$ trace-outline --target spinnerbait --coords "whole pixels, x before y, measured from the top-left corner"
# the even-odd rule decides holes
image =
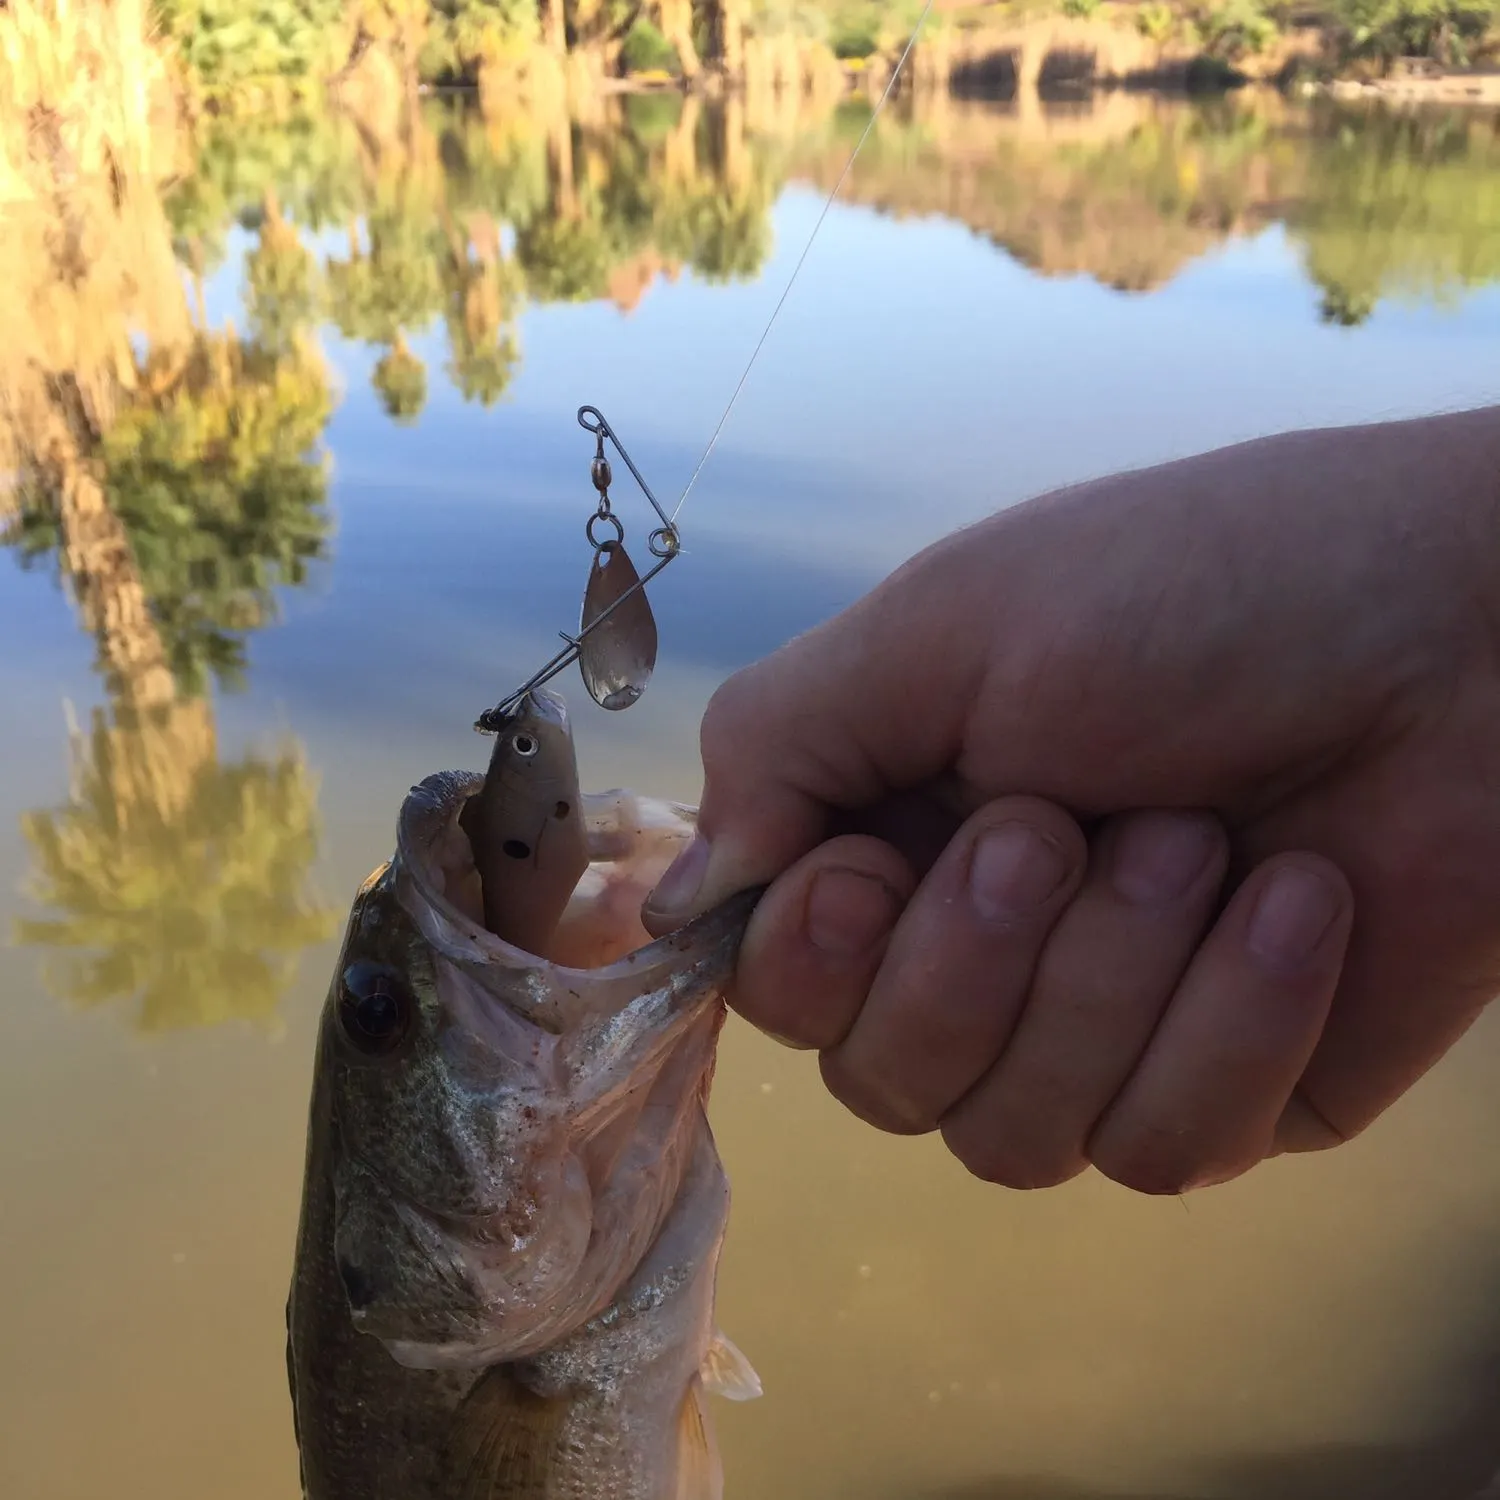
[[[639,700],[655,667],[658,643],[656,622],[644,589],[681,551],[680,530],[664,510],[602,413],[592,406],[582,406],[576,415],[580,425],[596,437],[596,452],[590,466],[590,476],[599,500],[584,529],[594,553],[584,592],[578,634],[560,633],[565,646],[516,691],[477,718],[475,728],[485,732],[497,732],[530,692],[557,676],[576,660],[590,696],[605,710],[623,710]],[[605,452],[606,439],[614,446],[662,523],[648,537],[648,549],[656,560],[644,576],[639,575],[624,546],[625,527],[613,510],[609,494],[613,471]]]

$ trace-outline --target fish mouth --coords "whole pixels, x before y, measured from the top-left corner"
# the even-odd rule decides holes
[[[569,723],[569,715],[565,700],[558,694],[544,687],[537,687],[530,690],[520,703],[516,711],[516,716],[538,720],[561,730],[567,730]]]
[[[639,904],[696,830],[696,809],[674,802],[636,797],[621,791],[582,794],[581,814],[589,824],[591,861],[563,920],[589,925],[592,903],[601,910],[612,886],[640,896],[629,915],[633,936],[612,946],[599,964],[571,964],[538,957],[498,937],[457,896],[463,881],[474,876],[472,850],[457,820],[465,804],[485,783],[482,772],[449,771],[432,774],[411,789],[400,810],[394,868],[396,897],[432,947],[448,961],[505,989],[505,998],[518,1013],[555,1034],[581,1023],[602,1019],[655,987],[714,976],[727,983],[744,929],[765,887],[744,891],[672,932],[652,940],[639,921]],[[567,711],[556,694],[545,694],[560,714]]]

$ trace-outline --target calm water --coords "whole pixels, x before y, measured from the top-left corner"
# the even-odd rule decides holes
[[[404,138],[337,122],[226,131],[185,152],[182,180],[113,209],[96,193],[72,237],[18,212],[1,221],[0,466],[27,479],[8,504],[17,562],[0,573],[0,720],[6,727],[0,815],[8,1037],[0,1057],[0,1494],[20,1500],[294,1500],[296,1474],[283,1367],[283,1323],[314,1023],[352,889],[388,853],[403,792],[430,771],[483,762],[470,719],[528,672],[577,614],[591,449],[573,411],[597,403],[662,495],[681,489],[863,120],[858,108],[680,115],[676,101],[643,100],[583,119],[478,120],[436,103]],[[937,534],[1046,486],[1287,427],[1425,411],[1495,398],[1500,327],[1500,132],[1486,120],[1393,121],[1245,104],[1200,109],[1122,98],[1050,112],[938,101],[891,112],[863,155],[682,518],[689,552],[657,587],[663,661],[645,702],[622,717],[578,709],[586,784],[696,797],[696,716],[722,676],[838,608]],[[1189,1202],[1142,1200],[1095,1178],[1032,1197],[974,1184],[930,1141],[879,1137],[821,1095],[814,1064],[730,1023],[713,1111],[736,1194],[720,1317],[765,1378],[763,1401],[718,1409],[732,1500],[1091,1500],[1102,1496],[1370,1500],[1463,1495],[1500,1462],[1500,1030],[1490,1022],[1369,1135],[1337,1155],[1284,1162]],[[646,519],[622,483],[622,511],[639,536]]]

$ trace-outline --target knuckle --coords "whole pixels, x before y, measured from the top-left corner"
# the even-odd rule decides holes
[[[735,674],[723,682],[710,696],[700,722],[700,753],[706,766],[728,759],[742,739],[747,726],[746,692],[742,674]]]

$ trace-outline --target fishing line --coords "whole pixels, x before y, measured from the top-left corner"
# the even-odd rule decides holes
[[[822,208],[788,280],[758,340],[705,449],[671,513],[670,520],[675,521],[717,443],[767,339],[800,273],[826,217],[892,93],[936,0],[926,0],[905,47],[867,123]]]
[[[564,646],[514,692],[478,716],[473,726],[489,734],[503,729],[526,697],[577,662],[591,697],[605,710],[622,710],[639,700],[655,668],[658,628],[643,590],[683,549],[676,520],[721,435],[828,214],[899,79],[936,0],[926,1],[885,87],[816,220],[804,246],[698,462],[669,516],[599,409],[585,405],[577,411],[577,422],[597,440],[589,475],[598,493],[597,507],[584,528],[595,557],[584,592],[578,633],[559,632]],[[653,563],[643,575],[638,573],[625,551],[625,527],[613,510],[609,490],[613,478],[605,444],[616,450],[662,524],[647,537]]]

